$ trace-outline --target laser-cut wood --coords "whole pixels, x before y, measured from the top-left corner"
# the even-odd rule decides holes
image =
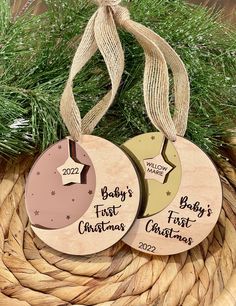
[[[81,137],[80,143],[76,145],[76,150],[79,162],[90,166],[87,174],[88,184],[75,184],[63,186],[60,175],[56,169],[68,155],[68,140],[64,140],[56,144],[49,149],[41,156],[33,167],[29,175],[26,190],[26,203],[27,209],[31,222],[33,223],[32,228],[39,238],[51,247],[64,253],[76,255],[87,255],[101,251],[111,246],[121,239],[129,229],[135,220],[139,208],[140,196],[140,190],[138,177],[131,161],[121,149],[110,142],[102,138],[90,135],[85,135]],[[44,219],[35,224],[42,214],[42,208],[40,204],[44,206],[44,213],[43,217],[48,219],[48,213],[56,214],[56,209],[60,207],[60,215],[67,223],[64,222],[56,228],[45,228],[45,224]],[[47,167],[43,167],[45,172],[45,182],[40,185],[38,182],[39,177],[37,175],[38,168],[42,166],[49,157],[50,162],[46,162]],[[55,185],[54,190],[55,194],[49,194],[48,201],[44,202],[41,199],[47,187],[52,181]],[[51,206],[51,199],[58,195],[56,202],[57,208]],[[31,199],[38,195],[37,210]],[[91,172],[94,169],[96,180],[91,182]],[[70,205],[76,205],[72,202],[72,198],[80,200],[74,208]],[[83,203],[83,197],[90,199],[85,206]],[[93,189],[90,185],[95,181],[97,181]],[[63,195],[69,199],[70,200],[63,200]],[[56,150],[59,156],[52,154]],[[68,205],[73,209],[69,211]],[[57,181],[52,179],[57,177]]]
[[[207,155],[194,144],[179,136],[174,144],[180,160],[182,169],[182,176],[178,192],[174,198],[165,209],[151,216],[137,219],[129,232],[123,239],[125,243],[138,250],[146,253],[158,255],[167,255],[179,253],[187,250],[195,246],[207,237],[214,227],[218,219],[222,205],[222,190],[219,177],[215,167]],[[158,188],[156,191],[156,199],[158,205]],[[137,152],[132,151],[133,155]],[[125,145],[129,145],[128,141]]]

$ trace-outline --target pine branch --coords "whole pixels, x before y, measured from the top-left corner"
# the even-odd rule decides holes
[[[59,114],[59,102],[68,74],[72,58],[84,28],[95,7],[82,0],[48,0],[47,4],[49,11],[40,16],[33,16],[26,14],[13,23],[10,13],[10,5],[8,0],[2,0],[0,6],[0,155],[12,157],[24,153],[31,153],[42,150],[67,134]],[[186,136],[212,155],[217,155],[221,146],[224,145],[223,139],[235,125],[236,105],[236,32],[219,22],[216,15],[203,8],[191,6],[180,0],[135,0],[131,2],[127,1],[133,19],[141,22],[155,31],[169,42],[185,62],[191,81],[191,106],[188,130]],[[145,112],[142,94],[143,62],[143,53],[134,38],[120,30],[120,34],[126,57],[126,67],[119,93],[113,106],[94,132],[119,144],[137,134],[153,130]],[[74,92],[82,113],[85,114],[107,91],[111,83],[101,56],[97,54],[76,79]],[[173,108],[174,97],[171,92],[170,99]]]

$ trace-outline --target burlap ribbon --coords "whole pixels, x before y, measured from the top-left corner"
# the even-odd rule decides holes
[[[127,31],[135,36],[137,40],[143,48],[145,53],[145,66],[143,87],[145,104],[148,116],[155,127],[164,133],[169,140],[176,141],[176,135],[184,136],[187,126],[190,93],[189,80],[184,64],[176,53],[165,40],[146,27],[136,22],[131,20],[128,9],[119,5],[120,0],[97,0],[99,7],[89,21],[73,60],[68,80],[62,96],[60,107],[62,118],[68,129],[70,134],[74,140],[79,140],[82,134],[90,134],[100,120],[105,114],[111,105],[117,93],[124,69],[124,55],[120,40],[118,35],[116,26],[120,26]],[[95,53],[98,48],[101,53],[107,66],[111,82],[112,88],[82,119],[73,94],[73,79],[90,59]],[[168,64],[172,72],[174,80],[175,98],[175,111],[172,119],[170,112],[169,101],[169,83]]]

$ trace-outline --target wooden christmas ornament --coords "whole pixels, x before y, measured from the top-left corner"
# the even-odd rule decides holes
[[[154,215],[168,206],[170,202],[174,199],[179,189],[181,178],[181,165],[179,157],[175,147],[172,142],[167,140],[161,133],[154,132],[152,133],[142,134],[131,139],[124,143],[121,147],[133,160],[138,168],[142,183],[142,192],[143,200],[139,217],[146,217]]]
[[[215,167],[211,161],[204,152],[191,142],[181,137],[177,137],[176,143],[168,142],[173,151],[167,150],[159,152],[159,146],[164,136],[160,133],[148,133],[136,137],[128,141],[122,145],[123,149],[129,153],[139,168],[148,195],[144,202],[144,211],[135,222],[132,228],[123,240],[127,244],[136,249],[147,253],[159,255],[167,255],[179,253],[187,250],[198,244],[210,234],[218,219],[222,205],[222,190],[220,180]],[[147,156],[154,156],[149,167],[160,172],[168,162],[163,160],[167,158],[171,161],[172,166],[172,170],[164,182],[155,180],[155,188],[150,184],[153,184],[153,176],[147,175]],[[163,158],[154,158],[158,151],[162,156],[164,152]],[[147,146],[153,139],[154,141],[153,145]],[[159,145],[156,145],[155,140]]]
[[[94,166],[89,156],[82,146],[77,143],[74,143],[76,150],[72,158],[70,154],[70,149],[72,141],[69,139],[65,139],[49,147],[37,160],[30,171],[26,187],[26,205],[30,220],[33,225],[41,228],[54,229],[65,227],[77,221],[88,209],[92,202],[95,190],[96,182],[96,176]],[[82,172],[79,171],[84,168],[87,167],[87,171],[83,173],[83,180],[81,180]],[[76,173],[68,175],[68,171]],[[75,158],[81,162],[75,162]],[[76,174],[78,172],[81,174]]]
[[[143,96],[148,117],[156,129],[162,132],[162,137],[155,134],[141,135],[125,143],[123,147],[135,161],[140,171],[144,187],[143,207],[140,215],[127,235],[123,239],[126,243],[140,251],[152,254],[166,255],[178,253],[191,248],[202,241],[212,230],[219,216],[222,203],[222,192],[219,178],[214,166],[207,156],[196,146],[187,140],[181,137],[185,134],[187,127],[190,98],[190,87],[188,75],[184,63],[169,44],[162,38],[151,30],[131,20],[127,9],[120,6],[112,8],[119,24],[126,30],[134,35],[144,50],[145,56],[145,64],[143,84]],[[170,86],[169,69],[172,73],[173,87],[171,94],[174,99],[172,116],[169,99],[170,93]]]
[[[139,209],[140,195],[139,180],[133,165],[129,158],[121,149],[105,139],[90,135],[99,121],[104,116],[111,105],[116,95],[124,69],[124,55],[117,31],[113,12],[110,8],[117,5],[119,1],[105,1],[101,0],[97,2],[100,7],[88,22],[73,60],[68,79],[60,103],[60,113],[72,140],[64,140],[54,145],[42,154],[30,172],[26,189],[26,204],[33,231],[47,244],[57,250],[68,254],[79,255],[86,255],[99,252],[111,246],[120,240],[128,231],[135,219]],[[98,49],[101,52],[108,70],[111,81],[111,89],[82,119],[73,92],[73,80]]]
[[[68,144],[69,150],[69,155],[66,161],[61,166],[57,168],[57,170],[61,176],[63,185],[66,185],[74,183],[84,184],[87,180],[87,174],[88,170],[91,166],[86,165],[80,162],[76,156],[76,147],[75,142],[69,139],[69,146]],[[82,155],[86,156],[86,153]]]
[[[33,230],[41,240],[53,248],[64,253],[76,255],[85,255],[101,251],[111,246],[122,238],[129,229],[137,215],[140,199],[139,181],[135,170],[130,160],[122,150],[110,142],[99,137],[88,135],[82,135],[79,143],[73,142],[69,139],[65,139],[53,145],[40,156],[32,168],[27,181],[26,192],[26,206]],[[74,154],[70,153],[72,145]]]

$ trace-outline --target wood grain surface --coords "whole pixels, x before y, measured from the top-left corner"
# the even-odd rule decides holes
[[[154,215],[137,219],[129,232],[123,239],[125,243],[139,251],[155,255],[167,255],[180,253],[194,247],[206,238],[210,233],[214,227],[221,211],[222,203],[222,190],[219,177],[215,167],[211,161],[204,152],[191,142],[181,137],[177,137],[177,141],[174,144],[180,160],[182,169],[182,176],[179,189],[173,200],[168,203],[169,205],[161,211]],[[140,149],[135,147],[130,148],[129,143],[132,139],[124,144],[131,150],[134,155],[138,154]],[[158,194],[161,186],[156,185],[156,206],[158,206]],[[141,142],[146,139],[142,136]],[[145,137],[150,137],[148,132]]]
[[[156,214],[167,207],[173,200],[178,192],[181,180],[181,163],[176,149],[172,141],[163,142],[163,133],[154,132],[139,135],[126,141],[121,147],[132,159],[135,163],[138,169],[140,176],[142,189],[142,208],[139,215],[145,217]],[[163,183],[155,179],[144,179],[146,172],[145,160],[161,155],[165,160],[162,159],[161,163],[166,162],[173,167]],[[164,174],[164,171],[160,171],[158,175]],[[150,170],[154,164],[156,163],[151,163]]]
[[[225,21],[230,21],[236,23],[236,1],[234,0],[189,0],[190,3],[199,4],[206,5],[204,6],[214,7],[217,9],[222,9],[224,13],[224,17]]]
[[[10,161],[7,165],[6,169],[0,168],[0,218],[1,222],[0,231],[0,306],[24,306],[95,305],[104,306],[113,305],[126,306],[168,306],[209,306],[236,306],[236,217],[235,213],[236,201],[235,191],[236,183],[236,170],[228,161],[221,165],[222,160],[218,160],[221,171],[224,194],[224,202],[219,221],[211,234],[201,244],[190,251],[172,256],[154,256],[138,252],[120,242],[111,248],[98,254],[85,257],[65,255],[55,251],[47,246],[35,236],[29,227],[24,200],[25,178],[33,159],[28,157],[17,162]]]
[[[37,226],[32,225],[32,229],[39,238],[54,249],[66,254],[79,255],[86,255],[96,253],[104,250],[110,247],[123,238],[132,225],[138,213],[140,201],[140,190],[139,179],[131,161],[121,149],[105,139],[91,135],[83,135],[80,139],[80,143],[76,143],[77,160],[79,157],[82,164],[89,165],[86,183],[63,186],[60,175],[56,170],[68,157],[68,140],[63,140],[52,146],[41,155],[32,168],[27,181],[26,192],[26,205],[29,216],[33,224],[38,222]],[[94,176],[92,167],[94,169],[96,180],[96,184],[94,189]],[[57,222],[57,227],[52,228],[50,224]],[[84,214],[79,214],[81,209]],[[35,217],[34,211],[38,212]]]
[[[76,156],[84,166],[83,173],[85,180],[81,183],[65,185],[64,187],[62,178],[57,169],[59,166],[63,165],[68,158],[69,139],[64,139],[51,146],[39,156],[30,172],[26,192],[26,203],[31,224],[50,229],[62,228],[71,224],[78,220],[88,209],[92,202],[96,184],[96,174],[91,159],[84,149],[76,143]],[[70,177],[70,175],[65,175],[64,177]]]
[[[25,10],[26,6],[28,7],[27,2],[28,4],[28,0],[12,0],[12,12],[14,17],[18,16],[16,15],[21,15]],[[46,5],[44,1],[42,0],[31,0],[32,5],[31,3],[29,6],[29,8],[33,10],[31,11],[35,14],[39,14],[45,11],[46,9]]]

